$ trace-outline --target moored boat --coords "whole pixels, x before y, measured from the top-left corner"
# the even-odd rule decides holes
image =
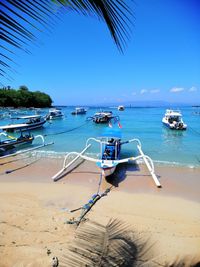
[[[14,120],[19,120],[23,122],[21,123],[15,124],[11,124],[3,126],[0,126],[0,130],[6,131],[9,132],[19,131],[32,130],[42,127],[46,120],[43,116],[39,115],[29,115],[31,116],[26,116],[11,118]]]
[[[48,146],[53,144],[53,142],[45,143],[44,137],[41,135],[39,135],[33,136],[30,132],[26,133],[21,131],[21,133],[19,137],[11,136],[3,132],[0,133],[0,159],[16,156],[20,154],[26,153],[40,148]],[[43,142],[40,144],[36,144],[31,147],[27,148],[23,148],[22,150],[17,150],[18,148],[24,145],[31,145],[34,140],[38,139],[37,140],[39,139]]]
[[[74,111],[71,112],[72,115],[82,115],[86,114],[87,110],[85,108],[81,107],[76,107]]]
[[[175,110],[167,109],[165,114],[162,120],[162,123],[167,127],[170,129],[177,130],[186,130],[187,128],[187,126],[183,121],[181,112],[179,110]]]
[[[92,119],[93,122],[98,123],[107,123],[116,116],[113,116],[113,115],[112,111],[99,111],[101,112],[96,112],[94,115],[94,116],[88,118],[88,119]]]
[[[21,131],[21,135],[20,136],[16,138],[17,137],[9,136],[3,132],[1,133],[0,134],[0,155],[2,155],[8,151],[10,150],[18,147],[25,144],[31,144],[33,142],[34,138],[34,136],[29,133],[23,133]],[[3,140],[2,138],[3,135]]]
[[[46,116],[46,120],[50,120],[63,118],[64,115],[61,110],[56,108],[51,108],[53,109],[50,109],[48,114]]]
[[[123,105],[119,105],[118,108],[119,111],[124,111],[125,109]]]
[[[146,165],[157,187],[162,187],[154,171],[154,165],[152,159],[143,153],[141,144],[140,140],[134,138],[126,141],[121,141],[121,131],[107,128],[102,134],[99,138],[89,138],[86,142],[85,148],[79,153],[77,152],[72,152],[68,153],[64,160],[63,168],[51,178],[56,181],[62,177],[67,168],[69,168],[74,162],[80,158],[93,162],[95,162],[97,166],[101,169],[101,173],[104,177],[109,176],[114,173],[117,165],[121,163],[132,162],[142,159]],[[129,144],[130,143],[135,143],[138,150],[138,156],[133,156],[126,158],[121,158],[121,146],[125,144]],[[100,145],[100,149],[99,158],[93,158],[86,155],[85,156],[85,152],[91,147],[94,142]],[[71,156],[75,156],[74,159],[67,163],[67,161]]]

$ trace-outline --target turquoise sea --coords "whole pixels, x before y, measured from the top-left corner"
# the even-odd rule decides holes
[[[126,140],[134,138],[139,138],[142,144],[143,151],[153,159],[156,164],[178,165],[192,167],[200,167],[200,115],[194,115],[195,108],[189,107],[184,107],[180,109],[182,113],[184,122],[188,125],[188,129],[185,131],[179,131],[167,129],[161,122],[166,108],[127,108],[123,111],[118,111],[117,108],[107,108],[100,108],[103,110],[111,110],[114,115],[120,115],[120,123],[122,126],[122,139]],[[96,137],[100,136],[105,127],[109,125],[97,124],[91,121],[86,121],[86,118],[93,115],[101,109],[99,108],[88,108],[87,115],[71,115],[71,113],[74,109],[74,107],[62,107],[62,111],[66,116],[62,119],[53,120],[50,122],[45,123],[44,127],[38,130],[33,131],[33,135],[41,134],[46,136],[46,142],[53,141],[54,144],[33,153],[47,157],[55,158],[64,156],[66,152],[76,151],[79,152],[84,148],[86,140],[90,137]],[[129,144],[122,147],[122,157],[124,157],[136,154],[134,144]],[[88,152],[91,153],[96,157],[99,152],[97,146]],[[11,123],[11,119],[0,119],[0,125]],[[41,109],[41,115],[45,115],[48,111],[48,109]],[[33,114],[33,111],[28,111],[28,114]],[[117,124],[113,127],[118,127]]]

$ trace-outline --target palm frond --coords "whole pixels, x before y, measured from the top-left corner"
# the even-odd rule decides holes
[[[9,58],[13,57],[13,52],[17,49],[21,49],[27,52],[28,41],[31,43],[37,40],[35,31],[49,31],[59,17],[60,13],[64,11],[74,11],[87,16],[95,15],[105,22],[118,48],[122,51],[124,50],[126,43],[129,38],[130,29],[129,26],[131,23],[130,19],[132,16],[130,9],[125,2],[125,0],[33,0],[0,0],[1,12],[1,32],[2,30],[1,39],[3,44],[1,47],[3,50],[2,54],[6,55]],[[7,71],[6,63],[1,65],[4,70],[4,76],[6,75]]]
[[[85,15],[90,15],[94,14],[96,15],[105,22],[116,44],[121,51],[123,51],[126,45],[126,41],[129,37],[131,21],[130,19],[133,15],[130,9],[124,0],[100,0],[102,1],[96,0],[56,0],[60,3],[69,8]]]
[[[100,267],[106,267],[119,266],[127,267],[136,266],[140,261],[140,255],[144,248],[144,246],[135,238],[133,238],[133,234],[130,230],[129,226],[123,222],[116,219],[111,219],[106,226],[100,224],[96,222],[89,222],[82,225],[77,229],[73,244],[70,245],[69,249],[63,256],[60,260],[60,266],[77,267],[81,266]]]

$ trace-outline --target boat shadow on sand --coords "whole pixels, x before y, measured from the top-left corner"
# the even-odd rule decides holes
[[[128,176],[133,176],[135,172],[137,172],[136,176],[148,176],[150,175],[139,174],[140,169],[139,165],[135,163],[136,164],[121,163],[123,164],[118,165],[116,168],[115,172],[111,175],[105,178],[108,183],[116,187],[118,187],[120,183],[124,181]]]

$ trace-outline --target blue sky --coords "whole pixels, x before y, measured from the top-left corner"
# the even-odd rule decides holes
[[[52,98],[55,105],[89,105],[101,103],[118,103],[122,104],[128,101],[143,101],[162,100],[172,102],[182,102],[192,104],[200,104],[200,27],[199,8],[200,4],[198,0],[138,0],[130,4],[135,15],[131,38],[123,55],[118,51],[104,23],[92,17],[85,17],[73,12],[67,13],[62,17],[62,21],[58,21],[51,34],[47,32],[39,35],[40,41],[29,48],[33,54],[29,55],[19,50],[16,59],[19,66],[14,66],[18,73],[11,73],[15,81],[7,83],[16,89],[21,85],[26,85],[31,91],[40,90],[49,94]]]

